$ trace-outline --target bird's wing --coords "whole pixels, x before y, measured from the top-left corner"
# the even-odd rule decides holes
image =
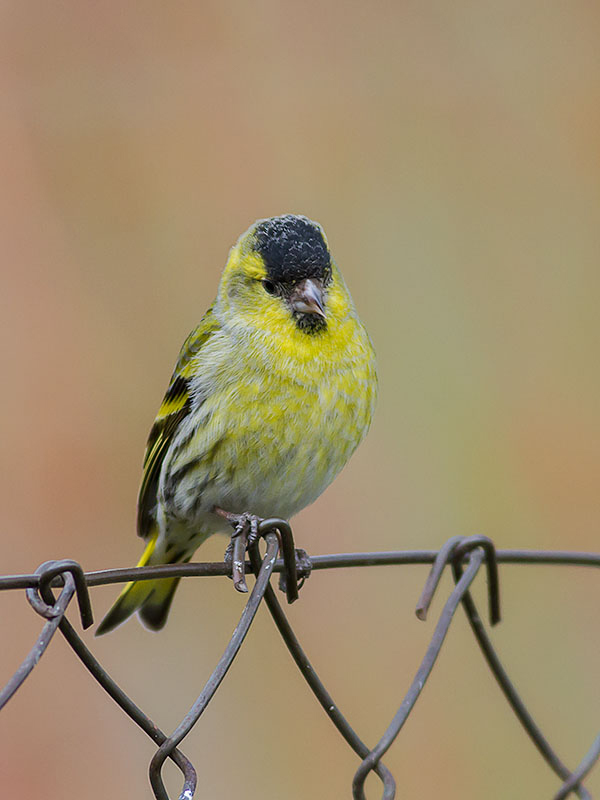
[[[210,308],[196,328],[192,331],[185,341],[181,350],[168,388],[148,438],[144,459],[142,480],[138,498],[137,534],[146,540],[152,534],[161,466],[169,445],[191,408],[191,401],[189,391],[189,381],[193,367],[193,358],[219,326]]]

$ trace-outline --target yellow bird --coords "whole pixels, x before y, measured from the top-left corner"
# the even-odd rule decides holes
[[[292,214],[256,221],[231,250],[213,305],[184,343],[166,393],[148,439],[138,502],[138,534],[148,543],[138,566],[187,562],[205,538],[228,529],[226,517],[241,524],[266,516],[289,518],[314,501],[338,474],[368,431],[376,402],[377,380],[374,351],[341,274],[331,257],[323,228],[306,217]],[[111,631],[136,611],[146,627],[158,631],[165,623],[178,578],[128,583],[98,628],[97,635]]]

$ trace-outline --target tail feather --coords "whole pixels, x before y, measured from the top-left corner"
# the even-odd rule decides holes
[[[152,630],[158,630],[164,626],[176,588],[179,582],[179,578],[164,578],[160,579],[130,582],[125,586],[114,604],[101,622],[96,631],[95,636],[102,635],[113,630],[137,611],[144,624]],[[158,532],[154,532],[137,566],[147,566],[155,549]],[[188,561],[191,555],[182,560]]]
[[[152,582],[153,589],[139,608],[139,616],[146,627],[154,631],[157,631],[163,628],[166,622],[172,601],[179,582],[180,578],[173,578],[169,579],[162,579]],[[190,561],[188,556],[184,561]]]

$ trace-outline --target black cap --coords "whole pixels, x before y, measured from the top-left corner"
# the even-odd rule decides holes
[[[263,220],[256,224],[255,234],[256,250],[263,257],[269,279],[276,283],[296,283],[307,278],[317,278],[326,283],[331,273],[331,258],[320,226],[305,216],[288,214]]]

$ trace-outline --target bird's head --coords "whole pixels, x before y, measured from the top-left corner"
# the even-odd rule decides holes
[[[340,274],[332,260],[324,232],[319,224],[303,216],[290,214],[257,221],[241,237],[232,249],[219,286],[218,309],[226,321],[259,329],[267,333],[291,337],[315,337],[325,334],[330,326],[351,308],[351,301]]]

